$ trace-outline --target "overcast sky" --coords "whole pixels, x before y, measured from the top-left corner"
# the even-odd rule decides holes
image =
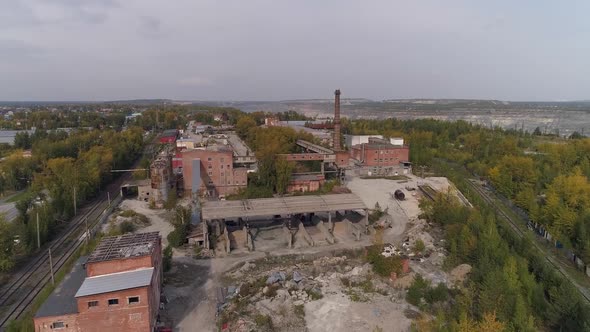
[[[332,98],[334,88],[341,88],[344,97],[364,97],[378,100],[392,98],[472,98],[514,100],[590,100],[590,1],[496,0],[492,1],[416,0],[358,0],[75,0],[4,0],[0,7],[0,100],[105,100],[147,98],[168,98],[182,100],[277,100],[303,98]]]

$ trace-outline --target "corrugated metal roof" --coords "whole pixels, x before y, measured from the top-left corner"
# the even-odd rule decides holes
[[[91,295],[111,292],[128,289],[142,287],[149,285],[152,279],[154,268],[146,268],[130,271],[109,274],[86,278],[76,294],[75,297],[79,297]]]
[[[321,212],[368,209],[362,200],[356,194],[332,194],[334,195],[295,196],[291,197],[275,198],[252,199],[237,201],[207,201],[203,202],[201,215],[203,220],[222,219],[226,219],[242,217],[263,216],[270,216],[280,214],[294,214],[312,212]]]

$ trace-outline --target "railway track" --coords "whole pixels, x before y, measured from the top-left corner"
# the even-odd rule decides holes
[[[50,282],[51,278],[47,252],[51,248],[53,261],[54,273],[60,270],[81,245],[86,242],[86,222],[88,222],[88,230],[95,230],[102,216],[109,206],[106,192],[115,200],[119,197],[119,188],[121,184],[129,179],[130,175],[126,174],[108,186],[107,190],[101,194],[101,198],[97,198],[94,202],[82,209],[81,213],[72,220],[60,236],[41,248],[36,257],[21,270],[16,275],[5,287],[0,290],[0,305],[3,309],[0,318],[0,332],[5,327],[9,321],[17,319],[27,310],[36,297],[46,285]]]
[[[481,196],[486,203],[494,208],[500,216],[507,221],[509,225],[520,238],[524,238],[525,234],[521,228],[517,224],[489,195],[482,187],[476,184],[471,181],[467,181],[472,188]],[[545,249],[541,248],[535,239],[532,243],[544,256],[547,261],[565,278],[570,281],[586,301],[590,302],[590,294],[586,288],[580,285],[572,278],[569,275],[557,261],[556,263],[556,259],[547,254]]]

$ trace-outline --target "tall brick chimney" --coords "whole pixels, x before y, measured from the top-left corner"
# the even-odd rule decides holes
[[[340,112],[340,95],[341,93],[339,89],[338,89],[334,91],[335,96],[334,117],[334,130],[333,149],[336,151],[340,151],[342,150],[341,143],[341,135]]]

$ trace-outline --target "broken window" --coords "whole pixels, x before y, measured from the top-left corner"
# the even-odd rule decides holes
[[[62,321],[56,321],[58,322],[53,322],[51,326],[52,329],[61,329],[66,327],[64,322]]]
[[[129,297],[128,300],[128,304],[138,304],[139,302],[139,296],[135,296],[133,297]]]
[[[99,302],[97,301],[89,301],[88,304],[88,308],[97,307],[99,304]]]
[[[119,304],[119,300],[117,299],[109,299],[108,301],[108,305],[110,306],[114,305],[118,305]]]

